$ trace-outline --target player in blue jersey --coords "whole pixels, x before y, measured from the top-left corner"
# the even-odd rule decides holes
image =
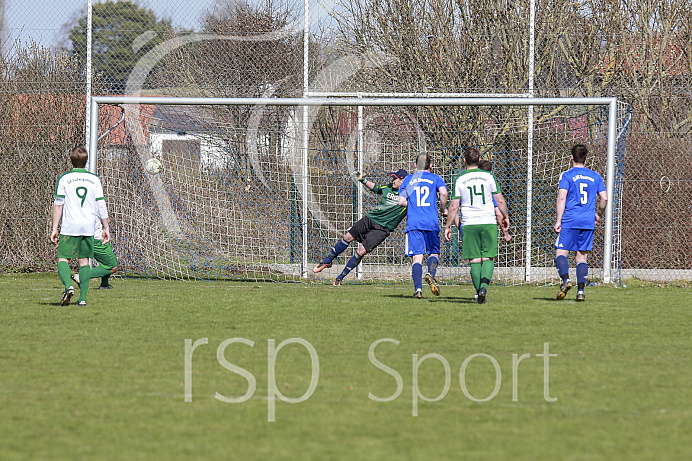
[[[572,146],[571,157],[573,168],[560,174],[556,221],[553,229],[558,235],[555,245],[556,251],[555,264],[562,283],[556,299],[563,300],[573,284],[569,278],[569,264],[567,258],[571,250],[576,252],[575,258],[578,290],[576,300],[585,301],[584,289],[588,273],[587,257],[593,246],[593,237],[595,226],[599,221],[605,210],[608,198],[602,177],[596,172],[585,167],[585,163],[589,150],[582,144]],[[600,198],[597,213],[595,209],[597,196]]]
[[[428,269],[425,278],[435,296],[439,296],[440,292],[435,276],[439,261],[440,239],[439,234],[440,230],[437,200],[439,194],[440,209],[446,212],[448,192],[445,182],[440,176],[431,172],[431,157],[427,154],[418,154],[416,164],[416,172],[406,177],[399,188],[399,204],[407,207],[406,242],[406,255],[412,257],[412,277],[414,284],[414,298],[422,299],[422,283],[423,279],[422,266],[424,255],[428,254],[427,265]]]

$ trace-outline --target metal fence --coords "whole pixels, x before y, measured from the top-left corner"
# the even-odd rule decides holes
[[[151,0],[135,2],[35,1],[3,0],[0,4],[0,132],[0,172],[5,184],[0,197],[0,269],[5,270],[44,270],[54,268],[54,250],[46,239],[55,178],[68,167],[67,154],[71,146],[85,143],[86,95],[130,94],[197,97],[299,97],[306,94],[412,94],[433,93],[498,95],[532,93],[537,97],[614,97],[632,104],[633,120],[628,134],[622,202],[622,275],[658,279],[692,279],[692,206],[687,198],[692,188],[688,156],[690,151],[692,50],[688,39],[692,26],[687,19],[689,0],[665,1],[666,9],[656,2],[633,1],[614,12],[603,2],[538,0],[533,15],[530,2],[413,2],[405,0],[321,0],[305,3],[268,1],[244,3],[213,0],[178,2]],[[86,49],[90,41],[92,51],[89,74]],[[470,137],[468,142],[482,145],[481,134]],[[87,21],[90,11],[93,26],[89,38]]]

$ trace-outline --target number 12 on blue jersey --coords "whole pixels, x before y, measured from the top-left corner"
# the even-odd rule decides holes
[[[415,186],[414,190],[416,193],[416,205],[419,207],[428,207],[432,205],[427,201],[430,195],[430,190],[428,186]]]

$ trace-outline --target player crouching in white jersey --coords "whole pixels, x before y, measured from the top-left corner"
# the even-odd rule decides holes
[[[91,269],[91,279],[102,279],[98,289],[111,289],[112,287],[109,282],[110,276],[116,272],[118,264],[113,247],[111,242],[105,243],[102,242],[103,234],[103,228],[101,222],[100,217],[95,218],[94,247],[94,254],[93,258],[99,265]],[[81,287],[81,279],[78,273],[73,273],[72,278],[76,284]]]

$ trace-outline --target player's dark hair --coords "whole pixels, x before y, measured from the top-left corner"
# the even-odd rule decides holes
[[[480,158],[480,152],[475,148],[469,147],[471,148],[466,148],[464,152],[464,156],[465,162],[467,166],[477,166]]]
[[[492,164],[489,160],[485,159],[482,159],[478,161],[478,168],[489,172],[492,171]]]
[[[85,168],[88,157],[88,153],[86,149],[82,146],[78,146],[73,148],[70,154],[70,159],[74,168]]]
[[[431,159],[430,155],[425,153],[422,153],[417,155],[416,162],[416,169],[421,170],[420,166],[424,163],[422,170],[429,170],[431,166]]]
[[[572,157],[576,163],[584,164],[588,154],[588,150],[585,145],[581,144],[577,144],[572,147],[571,152]]]

